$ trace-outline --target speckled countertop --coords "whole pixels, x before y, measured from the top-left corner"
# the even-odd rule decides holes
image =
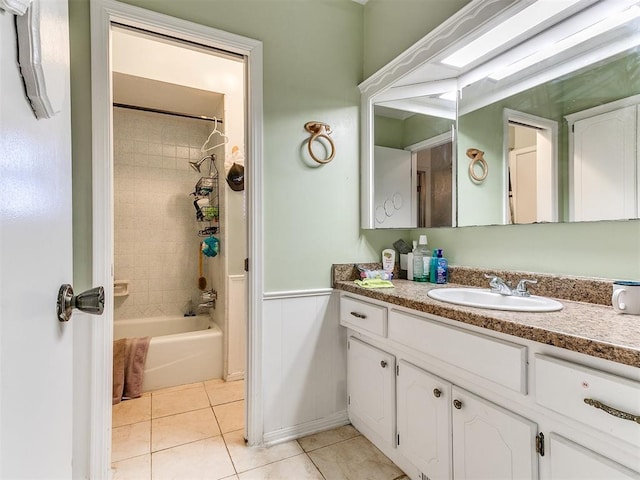
[[[557,298],[565,307],[560,311],[540,313],[514,312],[475,308],[445,303],[429,298],[427,292],[433,288],[445,288],[474,285],[473,281],[457,284],[437,285],[420,283],[404,280],[393,280],[394,288],[376,289],[362,288],[353,282],[353,265],[334,265],[333,272],[334,288],[390,303],[422,312],[439,316],[499,332],[640,368],[640,315],[619,315],[604,301],[610,301],[612,282],[595,279],[577,279],[565,278],[563,283],[568,286],[560,298],[542,289],[531,293]],[[464,273],[470,273],[470,278],[483,277],[475,271],[458,267],[458,273],[451,273],[452,278],[465,279]],[[532,274],[539,278],[544,276]]]

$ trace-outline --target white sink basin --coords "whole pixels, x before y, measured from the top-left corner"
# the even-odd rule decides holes
[[[469,288],[441,288],[428,291],[428,296],[434,299],[449,303],[480,308],[511,311],[532,312],[548,312],[561,310],[564,306],[559,302],[549,298],[532,295],[528,297],[506,296],[491,292],[485,289]]]

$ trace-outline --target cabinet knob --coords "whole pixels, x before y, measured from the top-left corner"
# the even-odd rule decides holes
[[[460,409],[462,408],[462,402],[460,400],[456,399],[453,402],[454,407],[459,410]]]
[[[434,397],[439,398],[440,398],[441,394],[442,393],[440,389],[436,388],[433,391],[433,393]]]
[[[384,360],[383,359],[380,363],[380,364],[382,368],[386,368],[387,364],[388,363]]]

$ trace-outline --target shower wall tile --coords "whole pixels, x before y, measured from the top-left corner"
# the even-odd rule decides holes
[[[197,288],[199,239],[196,232],[203,227],[196,222],[193,198],[189,196],[201,175],[189,168],[189,160],[199,159],[203,156],[200,150],[209,133],[210,124],[199,120],[181,119],[165,115],[114,108],[114,258],[115,278],[130,280],[130,296],[114,298],[116,319],[182,314],[189,299],[197,304],[199,292]]]

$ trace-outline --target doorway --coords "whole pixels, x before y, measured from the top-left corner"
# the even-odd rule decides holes
[[[415,162],[416,182],[414,193],[417,205],[415,223],[418,228],[447,227],[455,226],[455,199],[456,193],[455,178],[453,174],[455,161],[453,135],[453,131],[430,138],[409,146],[404,149],[411,152]]]
[[[557,174],[558,127],[555,121],[505,108],[504,117],[504,167],[503,174],[505,189],[505,207],[504,224],[518,224],[556,222],[558,218],[558,195]]]
[[[114,230],[110,220],[114,214],[111,196],[114,174],[112,74],[113,70],[112,55],[113,25],[141,30],[151,35],[157,35],[190,45],[190,48],[211,49],[243,58],[247,80],[243,95],[246,100],[245,114],[240,122],[247,132],[242,151],[239,142],[229,142],[229,153],[223,148],[219,155],[225,157],[218,162],[222,188],[226,187],[227,164],[239,159],[238,152],[243,156],[246,175],[246,192],[240,205],[246,213],[246,258],[251,259],[251,271],[246,273],[245,295],[246,325],[246,369],[245,436],[251,445],[262,443],[262,414],[260,402],[261,380],[259,374],[260,345],[257,339],[261,338],[260,323],[262,283],[262,265],[260,253],[262,249],[261,203],[262,161],[262,88],[261,83],[262,47],[260,42],[109,0],[102,0],[91,3],[92,32],[93,190],[93,278],[96,284],[104,284],[107,298],[114,294],[113,253]],[[110,402],[114,305],[105,307],[105,322],[97,325],[93,332],[94,356],[91,394],[93,407],[92,428],[93,436],[90,448],[92,478],[105,477],[110,467],[109,448],[110,442],[111,406]],[[232,152],[233,146],[240,147]],[[244,257],[241,263],[244,271]]]

